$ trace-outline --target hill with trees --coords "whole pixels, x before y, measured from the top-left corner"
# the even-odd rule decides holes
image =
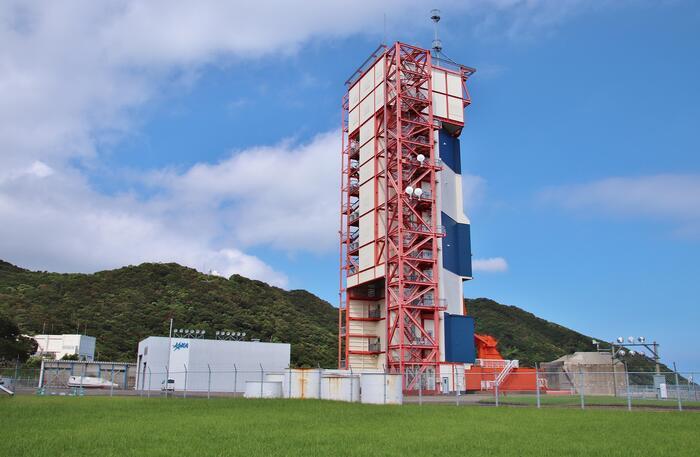
[[[96,358],[100,360],[135,361],[137,342],[150,335],[167,335],[169,319],[172,315],[176,327],[203,329],[207,331],[228,330],[247,332],[248,337],[267,341],[292,343],[292,364],[299,366],[335,367],[337,354],[337,309],[327,302],[304,290],[288,291],[237,275],[228,279],[201,273],[193,269],[174,264],[147,263],[89,274],[64,274],[30,271],[0,260],[0,313],[6,314],[26,333],[85,333],[97,338]],[[505,358],[519,359],[522,366],[531,366],[537,362],[550,361],[571,352],[592,350],[591,337],[545,320],[514,306],[503,305],[487,298],[465,299],[468,313],[475,317],[477,332],[491,335],[499,340],[499,349]],[[631,369],[650,369],[652,362],[642,357],[628,359]]]

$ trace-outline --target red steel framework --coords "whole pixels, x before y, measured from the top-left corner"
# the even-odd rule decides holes
[[[435,376],[440,363],[439,340],[439,313],[443,308],[439,299],[438,238],[442,235],[437,226],[436,173],[439,169],[435,162],[434,129],[431,76],[432,72],[431,55],[429,51],[401,43],[397,43],[386,52],[386,83],[383,119],[384,127],[384,141],[386,145],[386,231],[385,240],[386,260],[385,275],[387,318],[387,364],[390,371],[404,374],[404,390],[416,390],[422,375]],[[422,194],[418,196],[408,191],[421,188]],[[425,160],[416,160],[421,154]]]
[[[438,373],[440,361],[439,313],[446,308],[439,296],[438,239],[444,235],[444,230],[438,226],[437,189],[436,173],[442,169],[436,160],[434,132],[441,120],[434,119],[432,103],[432,56],[428,50],[397,42],[389,47],[380,46],[353,76],[362,75],[362,68],[369,62],[377,61],[384,54],[384,107],[374,116],[375,218],[375,265],[384,264],[383,295],[377,293],[375,299],[386,298],[386,340],[382,346],[386,349],[386,369],[403,374],[405,391],[416,390],[421,379],[428,380]],[[356,135],[348,129],[348,94],[343,97],[340,244],[340,273],[338,366],[345,369],[350,354],[377,354],[383,351],[349,351],[349,336],[372,336],[347,334],[351,320],[364,319],[349,316],[348,307],[350,298],[373,299],[365,290],[362,297],[352,297],[344,283],[344,278],[359,272],[357,243],[359,187],[359,146]],[[471,103],[465,82],[474,69],[458,66],[463,88],[463,107]],[[427,382],[422,386],[426,391],[429,385],[437,387],[435,382]],[[406,192],[409,188],[422,190],[420,194]],[[462,123],[444,119],[460,129]],[[380,320],[375,316],[363,320]],[[384,190],[380,197],[380,183]],[[359,288],[351,288],[356,295]]]

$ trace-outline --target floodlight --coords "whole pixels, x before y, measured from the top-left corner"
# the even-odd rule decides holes
[[[637,353],[633,350],[630,350],[629,355],[631,356],[635,356],[636,354]]]
[[[598,343],[598,341],[594,339],[593,338],[592,343],[593,345],[597,345]]]
[[[624,357],[626,355],[626,351],[622,349],[621,348],[618,352],[618,355],[622,357]]]
[[[618,337],[617,340],[618,343],[620,343],[624,342],[624,338],[622,337]]]
[[[230,336],[231,334],[231,332],[227,331],[226,334],[226,336]]]
[[[644,336],[640,336],[639,338],[638,336],[638,340],[640,343],[644,343],[645,342],[645,338]]]
[[[216,331],[215,334],[217,336],[221,333],[218,331]]]
[[[414,190],[412,186],[407,186],[405,189],[405,193],[409,195],[409,196],[412,195]]]
[[[195,332],[195,334],[199,335],[200,334],[200,330],[198,329],[196,329]]]
[[[202,330],[201,333],[203,335],[207,332],[204,330]]]
[[[245,337],[246,335],[246,334],[244,331],[242,334],[242,337]]]
[[[628,342],[631,343],[635,342],[634,341],[634,337],[633,336],[629,336],[628,338]]]

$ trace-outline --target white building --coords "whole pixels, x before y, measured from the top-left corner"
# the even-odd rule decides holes
[[[260,381],[267,374],[283,372],[290,367],[291,344],[186,338],[172,338],[168,349],[169,337],[149,337],[139,342],[138,351],[136,389],[141,390],[161,390],[169,376],[174,382],[170,387],[177,391],[185,390],[195,392],[244,392],[246,380]]]
[[[93,361],[96,343],[96,338],[89,336],[77,334],[64,334],[62,335],[37,335],[31,336],[38,344],[36,355],[45,356],[50,356],[59,361],[64,355],[78,355],[79,360]]]

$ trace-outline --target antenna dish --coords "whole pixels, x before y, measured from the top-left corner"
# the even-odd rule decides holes
[[[416,188],[414,191],[414,196],[420,198],[423,193],[423,190],[420,188]]]
[[[422,165],[425,160],[425,156],[422,154],[418,154],[417,157],[417,161]]]
[[[405,193],[409,195],[412,195],[414,190],[412,186],[407,186],[405,189]]]

